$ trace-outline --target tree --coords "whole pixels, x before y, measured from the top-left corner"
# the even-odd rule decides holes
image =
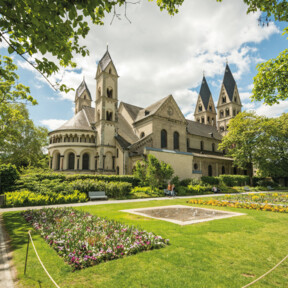
[[[258,116],[254,113],[242,112],[229,122],[228,134],[223,137],[221,144],[219,144],[219,149],[227,149],[227,155],[232,157],[235,165],[236,165],[240,168],[249,170],[250,183],[252,186],[253,165],[256,165],[262,173],[262,176],[287,177],[288,141],[288,124],[286,123],[288,118],[287,113],[278,118],[267,118],[263,116]]]
[[[98,25],[103,25],[103,19],[107,13],[114,12],[114,16],[117,15],[115,11],[117,5],[121,6],[125,4],[125,18],[126,16],[126,5],[132,3],[125,0],[72,0],[37,1],[31,0],[2,0],[0,6],[0,41],[4,41],[9,45],[8,50],[10,54],[15,52],[28,62],[43,75],[54,88],[58,88],[58,84],[50,83],[47,77],[58,71],[60,66],[65,67],[69,66],[74,67],[73,57],[76,53],[84,56],[90,53],[85,46],[80,46],[80,39],[86,37],[90,29],[88,21],[91,19],[92,23]],[[167,10],[169,14],[173,15],[178,12],[177,8],[185,0],[157,0],[157,4],[161,10]],[[53,61],[49,60],[45,57],[33,57],[36,55],[43,55],[47,54],[54,57]],[[59,90],[69,90],[63,83]]]
[[[4,106],[8,109],[1,110],[1,104],[0,107],[1,120],[0,141],[0,163],[11,163],[17,166],[17,167],[37,164],[43,157],[43,147],[48,144],[47,138],[48,130],[42,127],[36,127],[31,119],[29,119],[29,114],[27,109],[23,103],[13,104],[10,103]]]
[[[272,105],[280,102],[278,101],[288,99],[288,49],[281,52],[277,58],[268,60],[267,62],[261,63],[256,66],[258,71],[257,75],[254,78],[254,86],[251,97],[252,101],[259,101],[264,100],[264,104]],[[286,22],[288,21],[288,9],[287,0],[243,0],[248,6],[247,13],[259,11],[267,14],[267,19],[262,22],[264,26],[266,20],[268,26],[268,18],[273,16],[275,20]],[[284,30],[283,35],[288,33],[288,26]],[[217,0],[218,2],[222,2],[222,0]]]
[[[168,164],[162,161],[160,163],[158,160],[154,155],[149,154],[147,158],[147,161],[137,161],[136,166],[134,173],[134,177],[135,176],[140,179],[142,184],[150,183],[149,184],[149,185],[152,189],[162,187],[167,184],[166,183],[172,176],[174,172],[174,171],[170,164]]]

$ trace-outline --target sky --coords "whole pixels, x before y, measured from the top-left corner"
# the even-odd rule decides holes
[[[168,95],[172,94],[186,118],[193,120],[193,116],[202,78],[204,73],[216,105],[219,95],[225,67],[227,60],[235,79],[243,106],[242,110],[254,111],[259,115],[264,115],[268,117],[276,117],[288,111],[288,100],[282,101],[279,105],[267,106],[259,102],[253,102],[249,99],[253,85],[253,77],[257,74],[256,65],[271,58],[275,58],[282,51],[287,48],[287,36],[282,36],[282,30],[288,23],[270,22],[268,27],[258,26],[259,13],[246,14],[247,6],[240,0],[225,0],[221,3],[211,0],[192,1],[186,0],[179,9],[179,13],[172,17],[165,11],[161,11],[154,1],[141,0],[140,4],[128,5],[126,13],[131,23],[124,16],[124,8],[118,8],[117,13],[121,14],[121,20],[114,18],[111,25],[112,15],[106,17],[103,26],[92,25],[88,36],[80,42],[90,50],[90,55],[84,58],[78,55],[74,59],[77,64],[77,69],[62,70],[49,79],[53,82],[61,78],[64,84],[76,90],[82,81],[84,76],[94,101],[96,93],[96,82],[95,77],[97,64],[106,51],[108,42],[109,52],[119,75],[118,84],[118,100],[142,107],[146,107]],[[40,74],[17,56],[12,54],[14,60],[18,66],[19,82],[31,88],[31,94],[38,102],[38,106],[28,106],[31,118],[37,125],[44,126],[51,130],[58,128],[66,121],[73,117],[75,92],[71,91],[67,94],[54,91]],[[0,54],[7,55],[7,48],[0,43]]]

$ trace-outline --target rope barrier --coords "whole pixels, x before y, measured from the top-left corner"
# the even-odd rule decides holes
[[[42,262],[38,254],[34,244],[33,241],[32,237],[30,233],[30,231],[28,231],[28,233],[30,237],[31,242],[37,257],[44,270],[50,279],[57,288],[60,288],[50,275]]]
[[[261,276],[250,283],[242,287],[242,288],[246,288],[250,286],[263,278],[267,275],[274,270],[282,263],[288,258],[288,255],[285,256],[287,257],[285,257],[277,264],[271,269],[267,272]]]

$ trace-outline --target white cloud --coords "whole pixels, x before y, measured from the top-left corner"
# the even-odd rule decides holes
[[[129,5],[127,13],[132,25],[122,17],[122,21],[115,20],[110,26],[112,15],[106,16],[105,26],[96,26],[91,24],[91,30],[86,39],[82,40],[82,44],[87,46],[90,51],[90,56],[83,58],[78,55],[74,59],[81,71],[71,69],[63,74],[64,70],[60,69],[58,74],[50,78],[53,83],[62,77],[65,84],[76,89],[81,82],[84,76],[93,98],[95,99],[96,87],[95,77],[96,69],[96,61],[99,61],[105,52],[107,41],[109,45],[109,50],[119,75],[119,101],[127,102],[135,105],[146,106],[172,93],[184,114],[191,116],[194,112],[195,103],[197,99],[197,93],[187,89],[196,87],[201,82],[203,69],[207,77],[223,75],[227,57],[229,64],[236,64],[237,70],[234,74],[236,81],[249,71],[251,63],[259,62],[259,56],[254,45],[268,38],[273,34],[279,32],[273,22],[269,27],[262,28],[257,25],[258,13],[246,14],[247,7],[242,1],[236,0],[225,1],[220,4],[214,0],[200,1],[187,1],[180,8],[179,14],[172,17],[168,15],[166,11],[161,12],[154,2],[142,1],[140,5]],[[73,101],[75,92],[60,93],[60,97]],[[247,96],[246,91],[240,95]],[[217,85],[217,82],[211,84]]]
[[[239,92],[241,101],[249,100],[249,99],[251,95],[251,93],[249,92]]]
[[[259,107],[255,109],[256,113],[259,115],[261,115],[269,117],[276,117],[281,115],[281,114],[286,112],[287,114],[288,108],[288,100],[284,100],[286,101],[279,101],[279,104],[275,104],[271,106],[266,105],[262,105]]]
[[[41,120],[40,123],[45,126],[50,130],[54,130],[58,128],[66,122],[68,120],[56,119],[49,119],[45,120]]]

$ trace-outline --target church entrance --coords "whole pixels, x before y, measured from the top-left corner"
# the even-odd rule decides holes
[[[210,164],[208,167],[208,176],[213,176],[212,173],[213,175],[212,171],[212,167]]]
[[[74,153],[70,152],[72,153],[69,153],[68,160],[68,169],[70,170],[74,170],[75,166],[75,157]]]

